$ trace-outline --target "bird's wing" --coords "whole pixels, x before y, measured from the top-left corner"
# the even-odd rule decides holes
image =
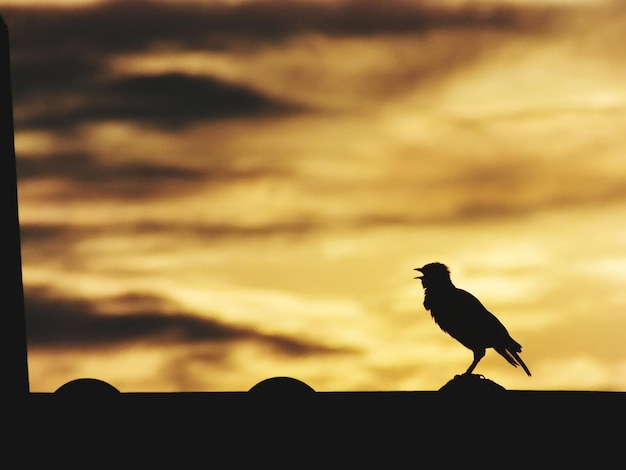
[[[462,289],[457,289],[456,295],[457,297],[457,305],[462,306],[463,313],[469,326],[468,327],[475,336],[479,337],[482,343],[486,346],[496,345],[510,337],[508,332],[502,323],[472,294]]]

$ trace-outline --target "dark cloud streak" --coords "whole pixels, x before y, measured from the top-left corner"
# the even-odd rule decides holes
[[[107,165],[88,155],[79,153],[69,153],[67,154],[56,154],[48,155],[44,158],[36,156],[22,156],[19,160],[19,176],[21,180],[37,179],[51,177],[72,180],[79,180],[91,183],[116,181],[127,178],[136,183],[144,178],[149,179],[152,184],[163,180],[178,179],[191,179],[200,177],[196,170],[186,169],[180,165],[174,166],[159,165],[155,163],[148,164],[130,163]]]
[[[272,100],[259,93],[242,86],[227,83],[208,77],[197,77],[173,73],[153,76],[130,76],[107,83],[92,82],[91,89],[84,89],[80,91],[79,105],[65,109],[51,109],[46,112],[39,112],[33,116],[15,120],[17,125],[34,128],[61,129],[101,121],[130,121],[172,130],[202,121],[223,118],[261,115],[284,112],[296,108],[290,105]],[[68,87],[65,93],[75,95],[77,91]]]
[[[236,5],[176,2],[168,3],[145,1],[112,1],[71,9],[57,8],[8,8],[5,13],[17,48],[32,51],[37,50],[51,38],[55,38],[54,47],[59,49],[103,52],[138,51],[158,45],[169,47],[204,47],[229,48],[243,40],[247,46],[264,41],[274,41],[305,33],[317,33],[346,36],[416,32],[426,31],[434,28],[487,27],[514,29],[541,29],[552,20],[552,10],[545,7],[479,6],[450,7],[427,2],[357,0],[333,3],[277,1],[246,2]]]
[[[301,355],[333,352],[335,349],[284,336],[261,333],[249,328],[231,325],[209,318],[203,318],[178,310],[157,296],[133,293],[110,299],[97,307],[85,300],[59,297],[42,288],[29,288],[25,293],[25,306],[29,347],[110,347],[123,344],[148,342],[166,344],[178,343],[185,344],[202,342],[221,343],[240,341],[253,341],[270,347],[283,354],[292,355]],[[108,309],[117,311],[107,313],[101,312]]]
[[[92,90],[94,79],[104,72],[104,64],[100,63],[97,57],[91,57],[86,54],[73,54],[67,51],[52,51],[44,46],[41,48],[49,52],[42,56],[24,53],[16,45],[12,54],[12,75],[14,83],[14,96],[18,101],[34,97],[39,97],[41,93],[62,92],[71,90],[75,93],[80,91],[87,92]]]
[[[62,180],[67,182],[54,193],[55,200],[63,200],[82,199],[141,200],[157,197],[164,192],[171,194],[192,190],[204,181],[202,172],[192,168],[185,168],[181,165],[171,166],[155,163],[124,163],[108,164],[83,153],[48,154],[44,157],[36,156],[21,156],[18,160],[18,177],[20,182],[34,181],[46,179]]]
[[[110,61],[121,54],[161,51],[223,50],[259,48],[300,35],[312,33],[336,36],[356,36],[418,34],[434,29],[485,28],[508,30],[544,29],[552,17],[551,10],[507,7],[449,8],[418,2],[365,0],[326,4],[311,2],[253,2],[236,5],[214,4],[111,1],[75,8],[49,7],[7,8],[3,13],[11,34],[15,119],[17,128],[49,128],[59,132],[72,129],[78,125],[107,120],[126,120],[172,130],[201,121],[222,118],[256,116],[299,109],[295,104],[279,102],[259,92],[234,83],[225,83],[210,77],[197,77],[180,74],[117,77],[111,75]]]
[[[21,155],[18,159],[18,178],[21,183],[49,179],[61,180],[66,183],[54,193],[55,200],[70,200],[78,197],[82,200],[90,199],[105,200],[143,200],[175,195],[195,190],[199,187],[250,180],[272,174],[283,174],[284,170],[272,168],[256,167],[238,169],[227,165],[208,154],[202,168],[190,165],[186,167],[177,159],[177,165],[141,162],[108,163],[84,153],[58,153],[46,155]]]

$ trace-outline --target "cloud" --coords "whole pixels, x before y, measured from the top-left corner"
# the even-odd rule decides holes
[[[31,115],[16,118],[16,125],[35,128],[61,129],[94,122],[123,120],[166,128],[175,129],[205,120],[281,112],[286,112],[294,107],[290,105],[273,100],[245,87],[227,83],[208,77],[196,77],[175,73],[154,76],[129,76],[103,83],[93,82],[88,90],[83,88],[76,97],[76,90],[69,87],[63,92],[69,96],[68,101],[77,103],[64,108],[40,109]]]
[[[48,154],[44,157],[38,156],[20,156],[18,163],[18,173],[21,180],[37,179],[51,177],[69,180],[81,180],[90,184],[100,182],[108,183],[122,179],[129,179],[136,183],[146,179],[153,183],[175,179],[187,179],[198,178],[198,172],[186,169],[180,165],[172,166],[155,163],[136,163],[106,164],[86,154],[78,153],[61,153],[57,154]]]
[[[78,8],[8,8],[4,13],[18,49],[37,50],[51,37],[55,37],[54,48],[58,50],[117,52],[123,50],[142,50],[158,44],[170,47],[199,47],[230,48],[243,42],[248,47],[261,42],[282,40],[295,35],[314,32],[331,35],[363,35],[418,32],[439,28],[489,27],[519,29],[542,29],[553,17],[548,13],[557,9],[488,5],[454,7],[428,2],[391,1],[382,3],[375,0],[355,0],[340,2],[323,2],[261,1],[230,4],[213,2],[206,4],[181,2],[167,3],[155,1],[120,1],[102,2]]]
[[[92,79],[103,72],[103,64],[99,62],[97,56],[79,55],[66,52],[54,52],[34,57],[27,53],[22,52],[19,46],[13,46],[12,58],[12,80],[14,99],[20,101],[32,96],[36,97],[43,93],[57,92],[71,90],[75,92],[80,91],[89,91]]]
[[[284,82],[272,76],[263,85],[263,90],[272,90],[272,97],[259,90],[248,72],[236,82],[206,76],[172,73],[149,75],[115,75],[110,67],[113,60],[130,54],[165,53],[217,50],[247,52],[285,44],[295,37],[313,34],[336,37],[396,36],[403,34],[420,34],[436,29],[450,30],[483,29],[508,30],[543,29],[551,16],[541,9],[542,16],[532,9],[506,7],[470,8],[435,7],[421,2],[379,2],[368,0],[330,4],[314,2],[245,2],[237,5],[172,3],[145,1],[123,2],[103,2],[76,8],[48,7],[11,7],[4,12],[11,34],[15,120],[17,128],[48,128],[58,132],[94,122],[125,120],[162,128],[176,129],[203,121],[224,118],[255,116],[300,110],[299,106],[285,101]],[[398,80],[412,82],[414,74],[420,77],[442,72],[430,59],[432,52],[420,50],[416,54],[427,58],[420,61],[417,70],[402,71],[368,67],[359,75],[379,77],[362,84],[363,77],[348,77],[357,91],[364,93],[380,93]],[[467,63],[485,47],[487,41],[468,41],[463,39],[463,54],[446,53],[451,63]],[[306,81],[310,84],[327,80],[314,74]],[[307,76],[311,70],[293,71],[296,76]],[[296,85],[288,81],[287,90]]]
[[[152,199],[165,195],[169,197],[212,185],[251,180],[273,174],[283,174],[284,170],[260,166],[254,167],[238,168],[224,161],[207,158],[202,167],[177,163],[168,164],[156,161],[137,162],[131,157],[116,155],[121,161],[104,161],[87,153],[70,151],[65,153],[35,154],[20,154],[17,163],[17,172],[20,185],[45,180],[63,181],[63,185],[56,186],[48,196],[60,200],[120,200],[126,201]],[[110,153],[105,153],[107,159]]]
[[[64,182],[64,184],[56,187],[48,196],[60,201],[104,199],[119,200],[142,200],[155,197],[163,192],[170,194],[188,191],[204,181],[201,172],[183,167],[156,163],[139,163],[131,162],[106,164],[84,153],[60,153],[43,156],[21,156],[18,160],[18,177],[21,184],[51,179]]]
[[[298,355],[329,353],[337,350],[285,336],[266,334],[244,327],[226,324],[207,317],[201,317],[179,310],[164,299],[150,294],[132,293],[102,301],[103,305],[96,306],[86,300],[60,297],[41,287],[31,288],[25,291],[25,306],[27,325],[27,335],[29,347],[108,347],[122,344],[137,343],[168,344],[227,343],[241,341],[252,341],[269,347],[279,354]]]

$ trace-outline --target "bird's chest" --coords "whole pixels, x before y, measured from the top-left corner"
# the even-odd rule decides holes
[[[431,309],[431,313],[432,317],[437,324],[441,327],[441,329],[447,332],[452,332],[460,326],[459,322],[463,320],[457,316],[454,311],[444,307],[436,307]]]
[[[454,334],[457,330],[462,331],[467,329],[469,325],[469,319],[467,313],[459,301],[453,291],[448,293],[433,293],[425,295],[424,305],[430,312],[435,322],[445,331]]]

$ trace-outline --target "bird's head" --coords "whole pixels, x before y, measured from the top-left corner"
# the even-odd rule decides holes
[[[451,283],[450,278],[450,272],[447,266],[438,262],[432,262],[434,263],[429,263],[420,268],[413,268],[423,274],[414,278],[416,279],[420,279],[424,288],[427,288],[436,285],[446,285]]]

